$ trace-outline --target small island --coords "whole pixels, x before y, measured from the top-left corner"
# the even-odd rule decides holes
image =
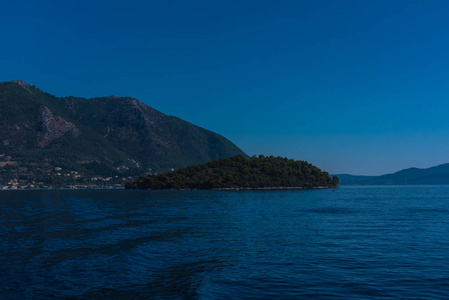
[[[238,155],[233,157],[215,160],[205,164],[191,166],[174,171],[158,175],[149,175],[145,177],[140,177],[134,181],[125,183],[125,189],[159,190],[220,189],[301,189],[324,188],[332,188],[337,186],[339,181],[338,177],[334,176],[331,178],[327,172],[324,172],[315,166],[304,161],[298,161],[281,157],[265,156],[261,155],[248,158],[242,155]]]

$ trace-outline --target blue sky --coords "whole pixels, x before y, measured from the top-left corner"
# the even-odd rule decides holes
[[[392,172],[409,167],[426,167],[449,162],[449,1],[319,1],[90,1],[22,1],[2,0],[0,4],[0,24],[2,29],[0,49],[0,81],[21,79],[57,96],[97,97],[110,95],[132,96],[168,115],[174,115],[200,126],[224,135],[249,154],[277,155],[308,161],[329,172],[374,175]]]

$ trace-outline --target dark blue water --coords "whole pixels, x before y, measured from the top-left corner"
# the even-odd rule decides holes
[[[163,191],[145,192],[123,191],[22,191],[0,193],[0,294],[2,299],[52,299],[56,298],[155,299],[302,299],[449,299],[449,186],[420,186],[416,187],[345,187],[334,192],[330,190],[288,191]]]

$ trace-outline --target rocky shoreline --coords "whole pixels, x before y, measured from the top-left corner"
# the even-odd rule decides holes
[[[246,187],[224,188],[202,189],[168,189],[164,191],[190,191],[197,190],[204,191],[208,190],[219,191],[236,191],[243,190],[247,191],[254,190],[299,190],[322,189],[332,189],[339,188],[339,186],[334,187],[322,186],[316,187],[272,187],[250,188]],[[125,190],[125,187],[100,186],[88,186],[84,187],[62,187],[40,188],[29,188],[7,189],[0,189],[0,191],[22,191],[39,190],[43,191],[50,190]],[[153,190],[145,190],[148,191],[155,191]]]
[[[238,187],[234,188],[216,188],[210,190],[294,190],[313,189],[329,189],[338,188],[338,186],[336,187],[320,186],[316,186],[318,187],[270,187],[250,188],[242,188]]]

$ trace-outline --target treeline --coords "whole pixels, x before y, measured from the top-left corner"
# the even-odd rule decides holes
[[[214,160],[205,164],[192,166],[171,172],[159,175],[149,175],[145,177],[140,177],[134,181],[125,183],[125,188],[130,189],[161,190],[159,189],[209,189],[232,188],[258,188],[281,187],[297,187],[310,188],[322,186],[327,187],[333,187],[338,185],[338,177],[335,176],[331,178],[328,173],[322,171],[308,162],[272,156],[268,157],[261,155],[257,157],[254,156],[248,159],[241,155],[229,158]]]

